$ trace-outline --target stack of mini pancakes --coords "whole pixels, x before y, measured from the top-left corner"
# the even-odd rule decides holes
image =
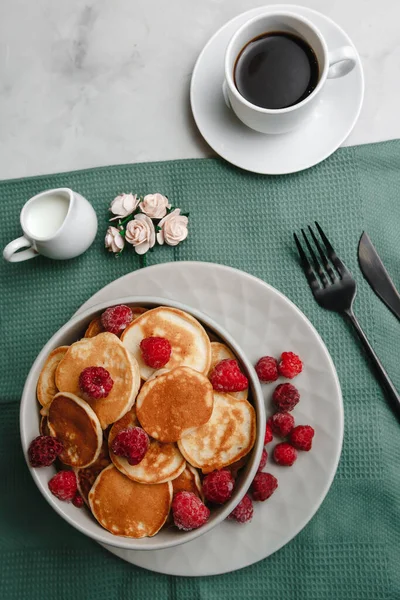
[[[255,442],[256,422],[254,409],[247,399],[247,391],[225,394],[214,391],[207,375],[219,361],[228,358],[236,358],[228,347],[218,341],[212,341],[203,326],[189,314],[173,308],[161,306],[150,310],[132,306],[133,320],[119,337],[103,330],[99,316],[90,323],[84,337],[71,345],[57,348],[50,353],[38,380],[37,397],[41,407],[41,434],[55,436],[63,443],[64,449],[59,461],[76,472],[79,490],[95,518],[106,529],[116,535],[138,538],[155,535],[163,526],[170,524],[169,513],[174,493],[183,490],[190,491],[202,498],[201,476],[212,471],[228,468],[236,475]],[[137,465],[130,465],[127,459],[112,453],[111,444],[120,431],[136,426],[142,427],[150,437],[150,446],[143,460]],[[84,399],[79,386],[79,375],[86,367],[101,366],[111,374],[114,384],[108,396],[100,399]],[[156,371],[143,362],[140,344],[143,339],[155,336],[168,339],[172,348],[170,360],[164,368]]]

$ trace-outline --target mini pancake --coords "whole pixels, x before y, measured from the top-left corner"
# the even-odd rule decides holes
[[[100,317],[95,317],[89,324],[85,332],[84,337],[86,338],[90,338],[94,337],[100,333],[104,332],[103,326],[102,326]]]
[[[108,449],[108,444],[106,439],[103,439],[103,441],[99,455],[95,462],[88,467],[79,469],[75,468],[74,470],[76,474],[77,478],[78,489],[84,500],[87,505],[89,504],[88,498],[90,490],[100,472],[105,468],[111,464]]]
[[[256,418],[254,409],[248,401],[238,400],[227,394],[214,393],[214,407],[212,415],[208,423],[185,436],[178,442],[179,449],[188,462],[193,466],[202,469],[203,473],[208,473],[214,470],[219,470],[237,461],[249,453],[254,444],[256,435]]]
[[[210,381],[202,374],[188,367],[179,367],[145,383],[140,390],[136,403],[136,415],[141,425],[150,436],[162,442],[175,442],[188,433],[206,423],[210,419],[213,409],[213,391]]]
[[[208,375],[209,376],[216,365],[221,361],[227,359],[233,359],[237,361],[237,358],[229,348],[228,346],[222,343],[218,342],[211,342],[211,350],[212,354],[211,363]],[[242,400],[247,400],[248,396],[248,389],[238,392],[229,392],[232,396]]]
[[[206,332],[200,323],[190,315],[183,311],[176,309],[163,306],[149,310],[140,316],[125,329],[121,336],[122,341],[138,362],[142,379],[147,380],[155,370],[144,363],[139,345],[143,339],[149,337],[162,337],[169,340],[172,350],[170,360],[164,367],[171,370],[179,366],[187,366],[205,375],[208,373],[211,356],[210,342]]]
[[[202,492],[202,487],[199,475],[197,470],[187,463],[184,471],[175,479],[171,481],[173,488],[173,495],[177,494],[180,491],[186,491],[194,493],[198,497],[204,502],[204,496]],[[174,526],[172,511],[170,511],[168,518],[165,525],[168,527]]]
[[[99,455],[103,439],[103,435],[99,420],[90,406],[80,398],[70,393],[60,392],[54,398],[49,408],[48,423],[50,434],[64,444],[64,449],[59,458],[63,463],[73,467],[84,468],[95,462]]]
[[[96,399],[85,397],[85,401],[92,407],[99,419],[103,429],[120,418],[133,406],[140,384],[140,375],[137,363],[117,337],[113,334],[106,332],[91,338],[85,338],[71,345],[64,357],[59,364],[56,371],[56,384],[60,391],[69,392],[82,397],[82,393],[79,387],[79,375],[85,368],[93,366],[100,366],[108,370],[114,383],[109,395],[104,398]]]
[[[40,430],[40,434],[44,436],[48,436],[50,435],[50,431],[48,425],[48,419],[46,415],[43,415],[40,420],[40,424],[39,428]]]
[[[86,330],[84,337],[87,338],[95,337],[97,335],[105,331],[101,323],[101,317],[95,317],[89,324]],[[148,310],[142,307],[134,306],[136,307],[131,307],[133,319],[134,320],[142,314]]]
[[[48,356],[40,374],[37,385],[37,398],[40,404],[44,407],[49,406],[55,395],[59,391],[56,386],[55,378],[55,374],[58,364],[65,355],[69,347],[67,346],[62,346],[53,350]]]
[[[162,483],[174,479],[180,475],[185,468],[186,462],[176,445],[171,443],[162,443],[153,439],[150,440],[150,445],[144,457],[140,463],[136,465],[130,465],[127,459],[112,453],[111,446],[115,438],[120,431],[133,427],[140,426],[135,413],[135,408],[133,408],[123,417],[112,426],[109,436],[108,442],[110,450],[110,457],[115,466],[125,475],[134,481],[142,483],[153,484]]]
[[[115,535],[134,538],[153,537],[161,528],[167,519],[172,499],[172,482],[150,485],[133,481],[121,473],[114,465],[110,465],[99,474],[89,494],[89,504],[94,516],[103,527]]]
[[[202,487],[199,475],[196,469],[191,466],[192,465],[187,464],[185,469],[177,478],[172,481],[173,491],[174,495],[180,491],[186,491],[191,492],[198,496],[203,502],[204,499],[202,491]]]
[[[127,305],[131,308],[132,312],[133,320],[137,319],[140,316],[149,310],[143,307],[137,306]]]
[[[161,368],[153,372],[153,374],[146,380],[149,381],[150,381],[170,371],[166,368]]]

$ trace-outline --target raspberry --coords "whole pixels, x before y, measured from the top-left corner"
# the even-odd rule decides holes
[[[272,433],[280,437],[286,437],[290,434],[294,427],[295,422],[293,417],[290,413],[286,412],[278,412],[271,416],[268,421],[272,429]]]
[[[78,508],[82,508],[84,504],[84,501],[81,495],[77,492],[74,497],[72,501],[73,505]]]
[[[275,358],[268,356],[260,358],[255,367],[256,372],[261,382],[266,383],[273,382],[277,380],[279,375],[278,374],[277,362]]]
[[[146,432],[141,427],[135,427],[121,430],[113,441],[111,447],[112,450],[116,455],[126,457],[130,465],[136,465],[142,461],[150,445],[150,441]]]
[[[230,514],[227,518],[230,520],[235,520],[240,523],[244,523],[248,522],[252,519],[253,513],[253,505],[250,495],[246,494],[236,507]]]
[[[268,422],[267,421],[266,427],[264,441],[264,445],[268,444],[269,443],[273,440],[273,435],[270,423]]]
[[[171,507],[175,525],[180,529],[187,531],[197,528],[206,523],[210,515],[210,511],[198,497],[193,492],[181,491],[174,496]]]
[[[268,455],[268,454],[265,449],[263,449],[261,458],[259,466],[257,471],[260,472],[265,466],[267,461]]]
[[[290,442],[296,449],[304,451],[309,451],[312,446],[312,440],[314,436],[315,432],[311,426],[307,425],[300,425],[293,429],[290,435]]]
[[[276,445],[273,452],[273,457],[276,463],[282,466],[292,466],[297,458],[297,451],[290,443],[283,442]]]
[[[237,361],[233,359],[225,359],[216,364],[210,375],[210,380],[214,389],[221,392],[238,392],[248,388],[248,380],[245,375],[241,372]]]
[[[282,352],[281,359],[278,365],[278,370],[280,375],[287,378],[291,379],[301,373],[303,367],[302,362],[298,355],[297,355],[292,352]]]
[[[133,318],[132,311],[128,306],[124,305],[119,305],[117,306],[111,307],[105,310],[101,317],[101,323],[105,331],[112,333],[116,335],[120,335],[128,325],[132,322]]]
[[[79,386],[82,392],[91,398],[100,399],[108,396],[113,386],[113,381],[108,371],[102,367],[86,367],[79,375]]]
[[[32,467],[39,467],[50,466],[63,451],[63,444],[55,438],[43,435],[35,438],[31,443],[28,450],[28,455],[30,463]]]
[[[251,485],[253,500],[258,501],[264,501],[268,499],[274,492],[278,486],[278,481],[273,475],[269,473],[260,472],[256,474],[256,475]]]
[[[299,392],[296,387],[289,383],[285,383],[283,384],[279,384],[275,389],[273,393],[272,399],[274,403],[280,411],[285,412],[293,410],[300,400],[300,396]]]
[[[202,488],[205,499],[210,502],[218,504],[223,504],[229,500],[233,492],[234,486],[234,479],[229,470],[222,470],[220,471],[215,471],[210,473],[204,478]]]
[[[169,340],[162,337],[149,337],[143,339],[140,344],[143,359],[146,365],[154,369],[159,369],[165,366],[170,359],[172,349]]]
[[[48,486],[52,494],[56,496],[59,499],[65,501],[69,501],[73,500],[77,492],[77,482],[75,473],[71,471],[64,470],[59,472],[49,481]]]

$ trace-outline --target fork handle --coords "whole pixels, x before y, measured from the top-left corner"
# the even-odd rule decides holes
[[[354,327],[375,369],[377,377],[399,419],[400,419],[400,396],[393,384],[389,376],[372,347],[352,310],[347,310],[345,313]]]

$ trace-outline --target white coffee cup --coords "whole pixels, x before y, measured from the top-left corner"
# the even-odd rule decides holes
[[[225,59],[225,80],[223,86],[223,92],[227,103],[243,123],[252,129],[262,133],[276,134],[291,131],[297,127],[312,114],[319,100],[327,79],[341,77],[350,72],[357,63],[357,54],[352,46],[343,46],[330,51],[321,33],[314,24],[307,19],[290,12],[273,12],[254,17],[241,26],[232,37],[226,50]],[[241,51],[251,40],[268,32],[287,32],[295,35],[306,41],[313,50],[317,58],[319,67],[319,79],[316,87],[304,100],[287,108],[277,109],[262,108],[246,100],[239,92],[234,83],[234,71],[236,60]]]
[[[53,259],[63,260],[75,257],[87,250],[92,243],[97,233],[97,219],[96,214],[92,206],[84,197],[68,188],[59,188],[45,191],[29,199],[24,206],[20,215],[20,222],[24,235],[10,242],[3,250],[3,257],[9,262],[18,262],[36,257],[40,254]],[[28,249],[18,252],[21,248]]]

